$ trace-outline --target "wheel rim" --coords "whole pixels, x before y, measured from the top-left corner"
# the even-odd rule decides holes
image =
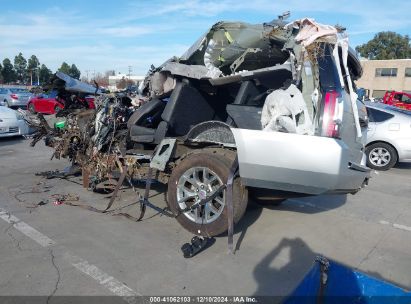
[[[218,188],[223,185],[222,181],[218,175],[207,167],[195,167],[189,169],[179,178],[177,186],[177,203],[180,209],[185,209],[215,193]],[[200,224],[207,224],[216,220],[222,214],[225,204],[225,194],[223,190],[222,192],[209,202],[207,202],[204,206],[197,208],[190,212],[183,213],[190,221]]]
[[[369,160],[371,164],[377,167],[383,167],[389,164],[391,160],[391,156],[390,152],[386,149],[381,147],[377,147],[370,151],[369,156]]]

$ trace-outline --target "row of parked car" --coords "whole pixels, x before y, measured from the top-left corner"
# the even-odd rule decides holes
[[[5,137],[22,136],[27,135],[32,131],[19,112],[15,111],[16,108],[22,108],[34,113],[51,114],[55,114],[64,108],[65,105],[63,100],[58,97],[57,91],[51,91],[47,93],[38,94],[34,94],[24,88],[12,87],[0,88],[0,138]],[[88,108],[95,109],[94,96],[85,96],[84,102],[88,103]]]
[[[53,90],[47,93],[36,94],[30,93],[27,89],[21,88],[14,88],[0,88],[0,105],[5,106],[11,108],[25,108],[33,113],[54,114],[65,108],[64,107],[64,101],[58,97],[58,92]],[[83,101],[88,103],[88,108],[95,109],[94,100],[94,96],[86,96]]]

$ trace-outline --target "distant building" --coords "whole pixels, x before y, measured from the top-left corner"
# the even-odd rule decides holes
[[[391,90],[411,92],[411,59],[398,59],[394,60],[360,60],[363,68],[363,75],[357,82],[357,87],[366,89],[369,97],[379,98],[383,96],[387,90]]]
[[[145,76],[141,76],[122,74],[119,73],[119,74],[113,76],[109,76],[109,84],[108,89],[111,91],[115,91],[117,90],[117,86],[122,79],[124,78],[126,81],[129,80],[133,81],[136,86],[137,86],[144,80]]]

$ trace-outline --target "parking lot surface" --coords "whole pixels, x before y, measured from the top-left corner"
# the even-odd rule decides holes
[[[411,289],[411,165],[402,164],[386,172],[374,173],[368,187],[355,195],[338,195],[303,198],[288,200],[281,205],[249,209],[241,222],[236,226],[234,239],[236,248],[235,255],[227,254],[227,240],[225,236],[217,237],[214,245],[191,259],[184,259],[179,247],[192,238],[175,220],[160,216],[149,210],[144,220],[138,223],[116,214],[123,212],[137,215],[136,195],[129,189],[122,190],[113,208],[118,210],[108,214],[95,213],[78,207],[53,204],[52,194],[71,194],[79,196],[79,202],[103,209],[108,203],[108,195],[93,193],[81,187],[79,177],[68,180],[45,179],[34,174],[39,171],[62,169],[69,164],[64,160],[50,160],[52,151],[41,142],[34,148],[29,147],[29,141],[17,138],[0,140],[0,295],[39,295],[51,297],[61,295],[118,295],[122,296],[145,295],[288,295],[311,267],[316,255],[320,254],[351,267],[406,288]],[[151,194],[152,200],[160,206],[165,207],[163,188],[157,185]]]

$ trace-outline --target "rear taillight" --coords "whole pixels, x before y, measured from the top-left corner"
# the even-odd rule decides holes
[[[339,94],[334,91],[328,91],[325,95],[324,110],[323,114],[322,129],[322,136],[330,137],[335,138],[339,138],[340,125],[342,118],[342,104],[338,100]]]
[[[11,94],[10,96],[12,99],[16,99],[17,101],[18,97],[16,94]]]

